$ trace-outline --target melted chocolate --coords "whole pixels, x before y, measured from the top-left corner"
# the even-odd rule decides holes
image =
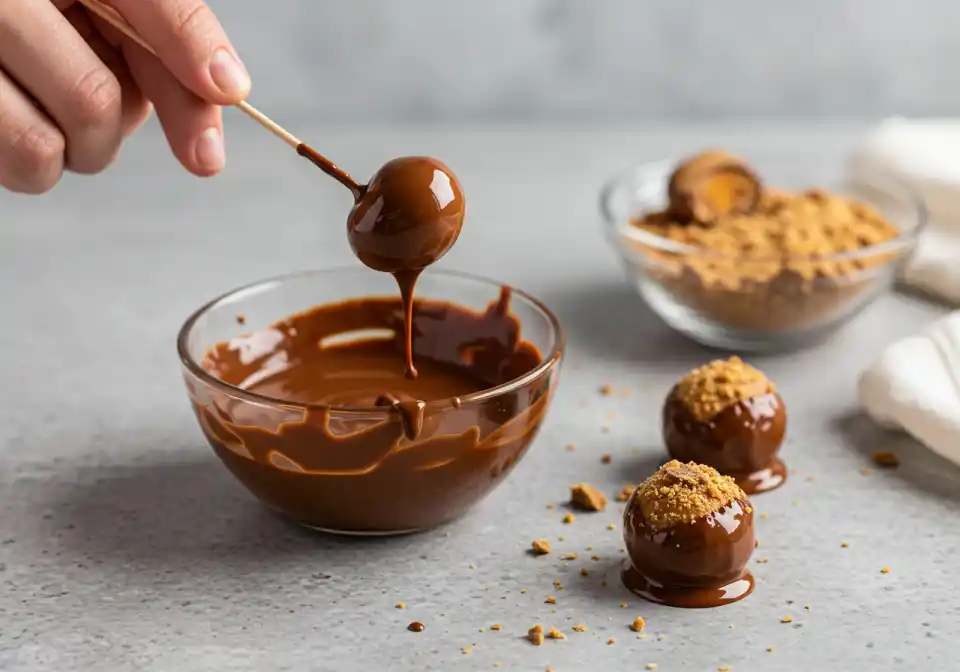
[[[623,535],[630,562],[623,567],[622,579],[625,586],[645,599],[670,606],[693,608],[721,606],[746,597],[754,588],[753,576],[745,569],[755,547],[752,508],[748,501],[733,500],[723,508],[692,523],[679,525],[658,531],[651,528],[644,517],[639,500],[634,495],[628,503],[624,515]]]
[[[329,530],[362,533],[388,533],[429,527],[457,517],[486,494],[521,457],[538,430],[548,404],[555,369],[518,388],[476,401],[469,396],[533,371],[544,359],[536,347],[521,338],[519,321],[509,312],[510,294],[506,287],[497,301],[480,313],[446,303],[418,300],[412,324],[414,352],[422,373],[416,380],[404,377],[404,308],[397,299],[372,298],[322,306],[291,317],[267,329],[238,337],[212,348],[202,364],[208,372],[226,383],[267,398],[258,403],[225,389],[213,388],[209,399],[194,398],[195,409],[206,437],[225,464],[253,493],[270,506],[310,526]],[[383,331],[383,337],[347,341],[347,334],[374,329]]]
[[[698,420],[679,399],[674,388],[668,396],[663,409],[662,425],[665,444],[671,457],[682,462],[696,462],[710,466],[735,479],[740,487],[749,495],[774,489],[785,483],[787,475],[785,465],[777,456],[786,431],[786,411],[782,400],[778,394],[770,393],[736,403],[708,420]]]

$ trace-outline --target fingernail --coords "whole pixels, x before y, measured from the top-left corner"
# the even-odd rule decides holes
[[[227,48],[220,48],[214,54],[210,63],[210,73],[213,81],[223,94],[233,96],[245,96],[251,88],[251,81],[248,72],[239,60]]]
[[[203,170],[213,173],[219,172],[225,164],[226,158],[222,136],[218,128],[212,127],[203,132],[196,143],[195,152],[196,161]]]

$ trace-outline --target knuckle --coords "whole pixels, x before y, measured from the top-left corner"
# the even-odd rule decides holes
[[[77,83],[74,90],[74,109],[78,122],[84,126],[101,126],[113,123],[120,114],[122,93],[121,86],[112,72],[105,68],[95,68],[83,76]]]
[[[195,36],[209,33],[213,18],[212,12],[206,4],[202,2],[191,1],[180,4],[175,13],[173,20],[174,29],[177,36],[182,39],[188,39]]]
[[[64,137],[58,131],[41,124],[37,124],[28,128],[16,138],[11,147],[10,165],[7,172],[11,173],[18,184],[26,185],[30,190],[38,192],[47,191],[55,185],[60,177],[66,145]]]

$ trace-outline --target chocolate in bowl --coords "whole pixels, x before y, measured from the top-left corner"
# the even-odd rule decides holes
[[[206,438],[229,470],[263,503],[306,525],[328,531],[361,534],[391,534],[428,528],[460,516],[504,479],[535,438],[552,397],[563,349],[563,336],[555,316],[534,298],[496,283],[459,273],[428,271],[421,277],[414,313],[414,357],[422,373],[415,381],[404,377],[403,311],[390,277],[361,267],[299,274],[270,280],[231,292],[200,309],[184,324],[178,343],[191,402]]]

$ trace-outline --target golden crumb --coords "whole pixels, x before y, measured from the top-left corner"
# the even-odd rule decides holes
[[[765,557],[761,557],[756,560],[757,563],[762,564],[766,564],[769,562],[769,558]]]
[[[721,665],[717,667],[718,672],[730,672],[731,668],[731,666],[727,665]]]
[[[546,506],[547,509],[551,510],[555,509],[555,504],[551,503],[550,503],[546,505]]]
[[[544,637],[544,631],[542,625],[537,624],[528,629],[527,639],[533,644],[537,646],[543,645]]]
[[[628,606],[628,604],[624,602],[620,604],[620,608],[626,609]]]
[[[406,605],[405,604],[404,602],[398,602],[395,606],[396,609],[404,609]]]
[[[558,540],[562,542],[563,541],[565,541],[565,537],[561,535],[562,536],[558,536]]]
[[[527,590],[525,589],[521,589],[520,592],[522,594],[526,594],[527,592]]]
[[[469,568],[472,569],[476,569],[477,567],[478,566],[474,563],[470,563]]]
[[[572,552],[574,553],[568,553],[561,556],[561,560],[573,560],[578,558],[579,557],[578,553]]]
[[[566,635],[554,627],[550,627],[546,635],[548,638],[558,640],[563,640],[567,639]]]
[[[589,572],[588,568],[586,567],[581,567],[580,570],[580,575],[583,576],[588,576]]]
[[[900,462],[898,456],[894,453],[890,451],[877,451],[871,457],[872,461],[877,465],[883,468],[895,468],[899,466]]]
[[[841,542],[841,547],[844,548],[848,548],[849,546],[849,542],[844,542]]]
[[[553,585],[556,590],[563,590],[563,586],[559,578],[553,580]]]
[[[611,464],[612,460],[612,456],[609,454],[603,454],[600,459],[601,463],[606,465]]]
[[[655,532],[683,523],[692,523],[724,508],[733,500],[748,501],[745,494],[731,477],[721,475],[713,468],[691,462],[684,464],[674,459],[664,465],[641,485],[636,494],[647,523]]]
[[[602,511],[606,508],[607,502],[606,496],[601,492],[592,486],[586,483],[581,483],[571,486],[571,497],[570,501],[571,505],[577,508],[588,511]]]
[[[461,648],[461,652],[466,655],[466,654],[470,654],[472,650],[472,647],[468,646]]]
[[[727,360],[716,360],[693,370],[677,383],[674,391],[677,398],[691,413],[697,420],[708,420],[727,408],[739,402],[774,392],[775,388],[773,384],[762,372],[747,364],[737,357],[732,357]]]
[[[606,527],[607,530],[616,530],[616,525],[612,523],[609,523]]]
[[[790,623],[793,621],[793,617],[788,615],[781,618],[780,621],[782,623]]]
[[[497,623],[490,625],[490,629],[493,631],[498,631],[502,630],[502,625],[498,623]]]
[[[860,473],[864,476],[868,476],[872,474],[873,470],[869,467],[864,466],[859,469]]]
[[[774,652],[774,647],[772,646],[768,647],[766,649],[767,652]]]
[[[647,636],[647,634],[645,633],[641,633],[637,635],[637,639],[645,639]]]
[[[586,632],[588,628],[585,624],[574,624],[572,627],[573,631],[581,633]]]
[[[478,632],[482,633],[485,632],[485,628],[481,627],[478,630]]]
[[[808,604],[809,605],[805,605],[804,608],[806,611],[810,611],[812,610],[812,606]]]
[[[643,618],[638,616],[634,620],[632,624],[631,623],[629,628],[635,632],[642,632],[645,626],[645,622]]]
[[[591,555],[591,560],[595,561],[599,561],[601,559],[600,556],[595,554],[596,555]]]
[[[575,516],[571,513],[567,513],[561,521],[565,524],[569,524],[575,521]]]
[[[566,449],[568,452],[572,452],[576,450],[576,445],[571,443],[566,445]]]
[[[550,553],[552,549],[548,540],[544,539],[533,540],[531,544],[531,550],[536,555],[545,555]]]
[[[768,514],[764,513],[760,513],[760,518],[764,520],[768,519]]]
[[[646,665],[646,669],[649,670],[654,670],[658,669],[658,665],[655,663],[647,663]]]
[[[543,601],[547,604],[556,604],[557,602],[556,598],[553,596],[549,596]]]
[[[494,662],[494,667],[497,668],[501,667],[501,662]]]
[[[616,496],[616,500],[622,502],[628,501],[631,496],[638,486],[633,484],[625,484],[621,489]]]
[[[883,574],[887,574],[891,572],[891,570],[889,567],[885,567],[880,570],[880,572]]]
[[[608,384],[605,384],[600,387],[598,391],[601,396],[608,396],[612,395],[614,391],[612,386]]]
[[[760,546],[760,544],[759,539],[755,539],[755,548],[759,548]]]

